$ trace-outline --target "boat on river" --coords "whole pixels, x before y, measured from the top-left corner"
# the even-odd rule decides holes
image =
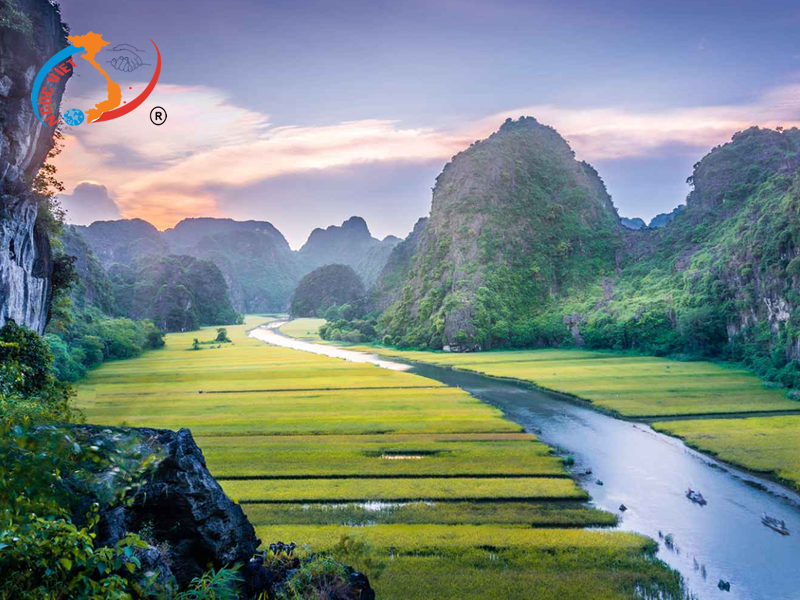
[[[689,488],[686,493],[686,497],[693,502],[702,506],[707,504],[706,500],[700,492],[693,490]]]
[[[784,520],[780,520],[776,518],[770,516],[764,513],[761,520],[764,525],[776,531],[782,535],[786,536],[791,535],[786,525]]]

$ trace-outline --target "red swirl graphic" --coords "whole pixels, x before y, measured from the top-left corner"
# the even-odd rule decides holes
[[[133,100],[121,107],[105,112],[97,119],[93,123],[112,120],[125,115],[129,113],[142,104],[152,92],[156,85],[160,74],[161,66],[161,56],[158,48],[151,38],[151,40],[157,52],[157,63],[153,77],[143,92]]]

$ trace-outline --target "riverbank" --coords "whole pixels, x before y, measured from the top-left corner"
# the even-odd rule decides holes
[[[800,434],[800,403],[787,399],[785,390],[767,387],[756,377],[741,369],[702,362],[680,362],[667,359],[629,356],[577,350],[529,350],[458,354],[400,350],[375,346],[354,346],[353,350],[377,352],[384,356],[436,365],[519,383],[556,394],[618,418],[648,423],[657,430],[684,440],[695,449],[706,452],[724,462],[800,491]],[[782,431],[781,440],[774,435]]]

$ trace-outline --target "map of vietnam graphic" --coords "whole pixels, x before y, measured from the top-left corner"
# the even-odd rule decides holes
[[[71,36],[67,39],[76,47],[84,47],[85,53],[79,56],[86,60],[105,77],[108,83],[107,87],[108,97],[107,99],[95,105],[95,108],[86,111],[87,121],[90,123],[100,118],[106,112],[114,109],[120,106],[122,96],[120,86],[112,80],[106,71],[96,62],[95,57],[100,50],[110,44],[102,39],[102,35],[91,32],[81,36]]]

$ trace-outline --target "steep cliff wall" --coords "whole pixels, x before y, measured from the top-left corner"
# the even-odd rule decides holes
[[[53,146],[54,128],[40,123],[34,115],[30,100],[31,86],[39,68],[56,52],[68,44],[58,10],[46,0],[3,0],[0,4],[2,15],[0,30],[0,326],[9,318],[41,333],[47,324],[52,290],[50,282],[52,266],[48,236],[37,224],[37,200],[30,192],[30,183]],[[68,76],[64,76],[54,85],[53,106],[57,112]]]
[[[387,333],[404,345],[433,347],[488,348],[509,343],[529,343],[528,324],[522,320],[558,302],[572,291],[614,273],[624,231],[601,179],[590,165],[577,161],[567,142],[554,129],[538,123],[534,118],[524,117],[517,121],[507,120],[499,131],[455,156],[436,180],[430,217],[414,246],[414,255],[400,289],[390,269],[400,266],[392,260],[379,281],[390,289],[378,294],[384,304],[387,298],[397,299],[383,318]]]

